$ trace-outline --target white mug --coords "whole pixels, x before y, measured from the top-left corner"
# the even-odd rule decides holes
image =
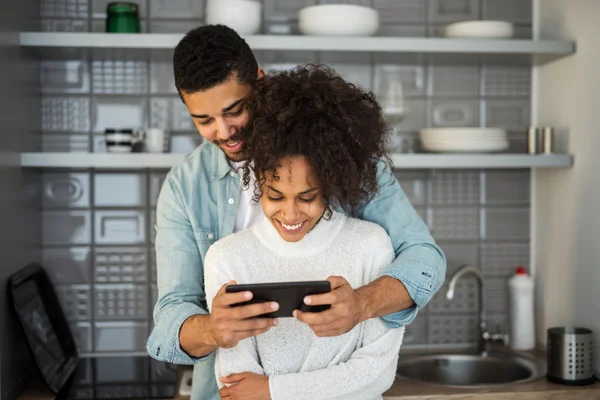
[[[146,148],[148,152],[155,153],[161,153],[167,151],[169,142],[169,134],[166,130],[158,128],[149,128],[145,130],[145,138]]]

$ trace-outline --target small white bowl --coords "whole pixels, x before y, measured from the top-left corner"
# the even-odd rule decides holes
[[[445,29],[445,36],[449,38],[511,38],[514,33],[514,28],[511,23],[503,21],[465,21],[448,25]]]
[[[307,7],[300,10],[298,16],[300,32],[305,35],[326,36],[370,36],[375,34],[379,27],[379,14],[377,10],[369,7],[346,4],[326,4]]]
[[[225,25],[233,29],[240,35],[255,34],[259,32],[262,19],[262,4],[256,1],[250,0],[208,0],[206,7],[206,23],[211,25],[216,24],[220,24]]]

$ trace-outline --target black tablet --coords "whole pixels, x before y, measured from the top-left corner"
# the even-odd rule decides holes
[[[230,285],[226,287],[226,293],[232,293],[249,291],[253,293],[253,298],[245,302],[234,304],[236,306],[273,301],[279,303],[279,309],[274,312],[261,315],[260,317],[280,318],[285,317],[293,317],[292,312],[297,309],[301,311],[310,312],[320,312],[329,309],[330,305],[307,306],[303,301],[305,296],[310,295],[327,293],[331,291],[330,281],[323,281],[308,281],[267,283]]]

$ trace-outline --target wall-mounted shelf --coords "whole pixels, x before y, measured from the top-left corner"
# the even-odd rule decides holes
[[[408,154],[393,154],[391,157],[394,167],[401,169],[465,169],[472,168],[500,169],[523,168],[567,168],[573,165],[573,156],[566,154],[538,155],[516,154]]]
[[[324,51],[377,52],[389,52],[435,54],[513,55],[528,55],[541,62],[575,53],[575,43],[570,41],[530,40],[516,39],[504,40],[395,37],[324,37],[293,35],[256,35],[244,37],[253,50]],[[92,53],[94,57],[101,57],[108,52],[127,50],[129,55],[147,56],[157,51],[172,51],[184,34],[126,34],[80,33],[24,32],[20,34],[21,47],[34,48],[43,52],[45,57],[56,58],[72,56],[73,50],[77,49]]]
[[[140,153],[128,153],[124,154],[112,153],[91,153],[67,152],[65,153],[21,153],[21,167],[28,167],[55,168],[88,168],[111,169],[137,169],[144,168],[167,169],[184,158],[183,154]]]
[[[567,168],[573,166],[573,156],[564,154],[542,155],[502,154],[395,154],[391,157],[395,168],[404,169],[477,169],[481,168],[498,169],[523,168]],[[110,169],[140,169],[144,168],[159,169],[167,169],[184,158],[183,154],[161,154],[139,153],[120,154],[104,153],[21,153],[21,166],[31,168],[67,168],[82,169],[87,168]]]

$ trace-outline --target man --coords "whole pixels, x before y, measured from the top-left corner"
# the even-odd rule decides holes
[[[233,308],[229,305],[249,300],[250,293],[225,294],[225,284],[213,299],[213,313],[208,315],[204,287],[203,260],[210,245],[220,238],[250,226],[264,218],[260,205],[250,203],[254,191],[241,189],[240,178],[236,172],[236,162],[244,161],[243,132],[249,118],[245,100],[251,93],[254,82],[264,76],[246,42],[228,27],[218,25],[201,27],[190,31],[176,47],[173,58],[176,87],[205,142],[171,170],[162,188],[157,207],[156,246],[159,296],[154,313],[155,325],[147,344],[147,352],[156,359],[177,364],[195,364],[192,400],[218,399],[212,353],[218,347],[231,348],[241,340],[264,333],[278,321],[268,318],[251,318],[276,309],[276,304],[265,303]],[[391,172],[381,164],[378,176],[379,194],[359,211],[359,218],[380,224],[392,239],[396,257],[383,276],[369,285],[353,290],[343,277],[330,277],[332,293],[306,297],[306,304],[332,304],[331,309],[321,313],[298,313],[296,318],[309,325],[317,336],[336,336],[349,331],[358,323],[371,318],[381,317],[384,323],[394,328],[409,324],[444,282],[446,263],[443,253],[435,244],[425,225],[409,202]]]

